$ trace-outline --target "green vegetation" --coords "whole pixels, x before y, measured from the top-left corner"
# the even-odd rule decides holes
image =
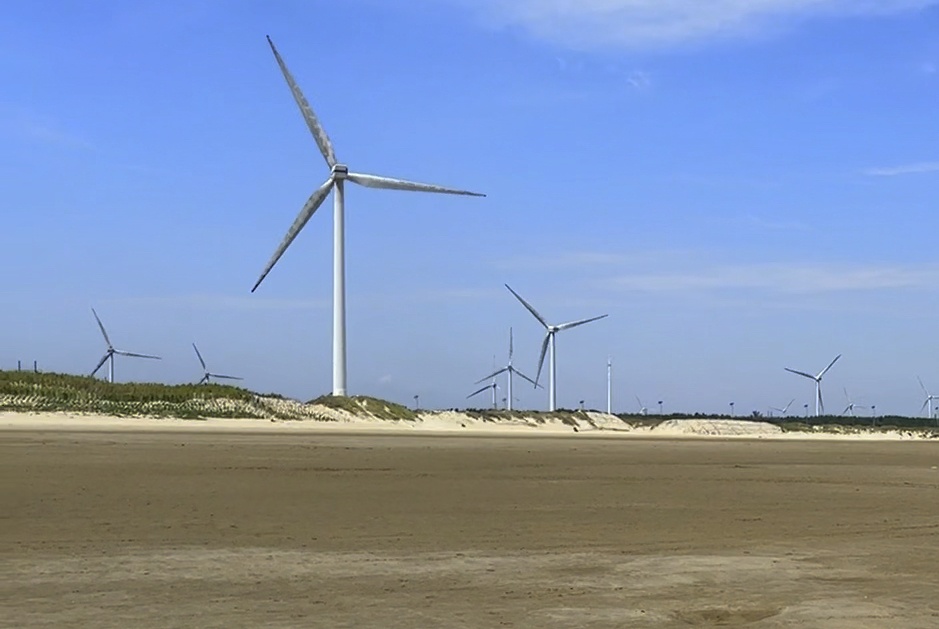
[[[96,413],[120,416],[140,415],[194,419],[210,417],[270,417],[278,414],[265,408],[261,398],[246,390],[231,386],[215,385],[167,385],[155,383],[111,383],[87,376],[21,371],[0,371],[0,410],[49,412],[58,411]]]
[[[355,396],[349,397],[328,395],[324,395],[308,402],[308,404],[318,404],[330,408],[347,412],[354,415],[361,415],[363,411],[379,419],[398,421],[415,421],[419,418],[415,412],[402,405],[368,396]]]

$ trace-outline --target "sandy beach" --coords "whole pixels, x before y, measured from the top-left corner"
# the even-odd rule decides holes
[[[779,434],[708,438],[551,429],[450,433],[441,427],[375,430],[357,425],[314,429],[302,422],[149,420],[0,414],[0,627],[588,627],[668,627],[713,626],[863,628],[938,625],[939,448],[935,442],[906,438],[792,438]]]

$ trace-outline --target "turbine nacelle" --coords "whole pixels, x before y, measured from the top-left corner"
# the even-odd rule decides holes
[[[331,178],[335,181],[341,181],[347,179],[349,174],[349,170],[348,165],[336,163],[331,169]]]

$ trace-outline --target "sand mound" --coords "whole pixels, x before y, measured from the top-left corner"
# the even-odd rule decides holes
[[[780,427],[764,422],[721,419],[684,419],[682,420],[667,420],[652,429],[652,433],[658,435],[692,435],[715,436],[752,436],[775,435],[782,432]]]

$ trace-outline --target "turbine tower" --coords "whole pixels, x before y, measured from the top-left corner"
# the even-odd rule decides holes
[[[612,358],[608,356],[607,373],[607,414],[612,416]]]
[[[380,176],[350,172],[347,165],[338,162],[331,142],[315,114],[291,75],[269,36],[268,41],[278,64],[306,123],[330,170],[330,174],[326,181],[310,196],[264,269],[251,291],[254,292],[329,194],[334,190],[334,272],[333,295],[333,395],[343,396],[347,395],[346,376],[345,289],[344,222],[344,182],[348,181],[371,188],[478,196],[484,195],[468,191]]]
[[[557,325],[550,325],[538,312],[510,287],[506,283],[506,287],[546,329],[545,335],[541,350],[535,382],[539,380],[546,353],[550,344],[549,379],[549,412],[554,412],[556,408],[556,362],[555,339],[557,332],[572,328],[607,317],[606,313],[600,316]]]
[[[496,410],[498,409],[497,402],[497,394],[498,384],[494,381],[489,384],[483,387],[478,390],[467,396],[467,400],[487,390],[492,390],[492,401],[493,409]]]
[[[134,353],[122,350],[115,349],[112,344],[103,325],[94,308],[92,308],[93,314],[108,346],[108,349],[95,368],[91,373],[93,377],[108,359],[110,361],[109,368],[108,382],[114,383],[114,359],[115,355],[119,355],[131,357],[136,357],[160,360],[161,358],[157,356]]]
[[[917,378],[926,397],[923,406],[922,405],[921,410],[928,408],[928,417],[931,418],[933,417],[932,409],[933,411],[932,402],[934,398],[935,400],[938,396],[932,395],[928,392],[919,376]]]
[[[821,382],[823,377],[827,372],[840,358],[842,354],[840,354],[834,358],[829,365],[816,376],[803,372],[794,370],[787,367],[785,370],[798,375],[814,380],[816,385],[815,416],[818,417],[824,410],[821,388]]]
[[[210,373],[207,369],[205,362],[195,343],[192,343],[193,347],[202,367],[204,373],[203,378],[199,380],[198,384],[211,384],[211,378],[237,380],[242,380],[244,378],[225,375]]]
[[[512,402],[513,398],[513,376],[516,374],[531,383],[537,388],[539,385],[514,367],[512,362],[513,356],[513,337],[512,328],[510,328],[509,358],[507,366],[504,367],[479,380],[473,384],[478,384],[486,380],[493,379],[498,375],[503,373],[507,373],[507,390],[506,407],[509,412],[513,410]],[[476,392],[478,393],[486,388]]]

